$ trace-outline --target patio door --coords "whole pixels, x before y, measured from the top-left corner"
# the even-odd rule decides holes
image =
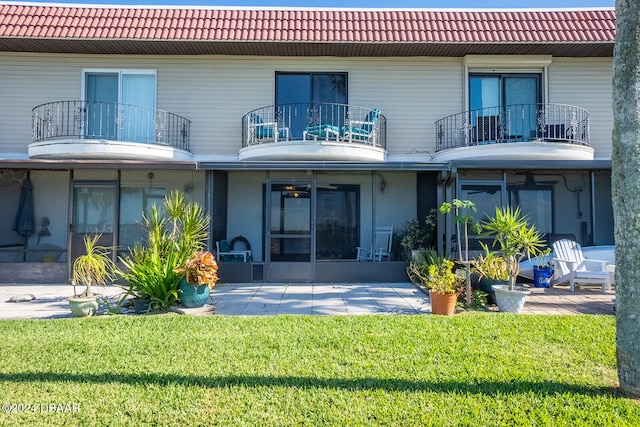
[[[70,267],[76,258],[84,253],[84,244],[83,240],[85,235],[93,236],[101,234],[98,245],[112,247],[116,244],[115,235],[117,212],[117,187],[115,181],[103,181],[101,182],[73,182],[72,187],[72,196],[70,234],[69,263]]]
[[[536,131],[539,105],[542,99],[541,74],[494,74],[483,74],[475,73],[469,75],[469,96],[470,110],[476,112],[472,117],[472,126],[478,126],[482,131],[481,140],[509,139],[514,140],[528,140],[536,135]]]
[[[84,137],[90,138],[113,139],[134,142],[149,143],[155,141],[156,72],[139,70],[117,71],[85,71],[84,86],[84,99],[86,103],[86,120],[84,124]]]
[[[315,257],[315,235],[314,231],[315,189],[312,181],[279,182],[271,181],[267,184],[266,210],[267,214],[266,229],[266,242],[267,246],[265,254],[267,280],[271,282],[289,282],[293,281],[308,282],[313,281],[313,261]]]

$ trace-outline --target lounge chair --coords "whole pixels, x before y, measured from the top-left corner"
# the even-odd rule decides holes
[[[610,290],[613,279],[613,266],[607,261],[592,259],[588,259],[584,257],[580,244],[572,240],[566,239],[562,239],[552,243],[554,256],[553,261],[555,273],[554,274],[553,285],[569,281],[570,291],[573,292],[576,284],[586,283],[593,284],[601,284],[603,293]]]

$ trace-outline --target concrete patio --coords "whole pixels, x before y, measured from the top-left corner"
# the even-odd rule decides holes
[[[281,314],[316,315],[404,314],[408,315],[431,314],[431,307],[427,295],[410,283],[351,283],[291,284],[252,283],[248,284],[220,284],[214,288],[210,301],[218,315],[276,315]],[[0,285],[0,319],[38,319],[72,317],[66,299],[73,294],[73,287],[63,284],[39,285],[13,285]],[[591,314],[614,315],[613,292],[604,294],[597,288],[584,288],[571,293],[566,285],[547,289],[533,287],[524,308],[524,314],[564,315]],[[32,294],[36,299],[26,302],[9,302],[11,296]],[[102,293],[114,299],[122,290],[112,286],[101,289]]]

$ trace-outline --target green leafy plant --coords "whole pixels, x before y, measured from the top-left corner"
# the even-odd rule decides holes
[[[84,238],[85,254],[80,256],[73,262],[71,282],[74,288],[74,296],[85,297],[91,297],[95,296],[92,286],[103,286],[114,280],[117,269],[111,257],[111,249],[97,244],[102,234],[98,234],[93,236],[85,235]],[[75,287],[79,285],[85,286],[85,290],[78,296]]]
[[[499,280],[506,281],[509,277],[509,273],[507,260],[501,256],[495,251],[491,251],[486,244],[481,243],[485,253],[477,256],[472,266],[472,272],[478,275],[480,279],[485,278],[493,280]]]
[[[471,273],[468,261],[469,247],[469,232],[480,233],[481,229],[480,225],[474,221],[473,213],[477,211],[475,204],[468,200],[453,199],[451,202],[443,202],[440,207],[440,212],[444,214],[449,214],[453,209],[454,215],[454,220],[456,228],[458,260],[464,262],[466,278],[465,282],[466,286],[465,290],[467,306],[471,304],[471,297],[472,289],[470,275]],[[465,243],[464,250],[464,256],[463,258],[462,243],[463,238]]]
[[[515,286],[515,282],[520,270],[519,264],[524,257],[537,256],[545,245],[541,233],[537,231],[534,225],[529,225],[527,216],[523,215],[519,207],[513,208],[509,206],[501,207],[496,207],[495,216],[487,219],[482,222],[482,228],[486,235],[494,237],[493,245],[499,247],[499,255],[507,260],[509,290],[513,290]]]
[[[440,212],[444,214],[449,214],[453,209],[454,215],[454,220],[456,227],[457,239],[458,259],[464,261],[468,261],[469,243],[469,232],[479,233],[481,229],[480,225],[474,221],[473,215],[472,213],[478,211],[474,203],[468,200],[453,199],[451,202],[443,202],[440,207]],[[462,241],[463,239],[465,243],[464,252],[464,256],[463,258]]]
[[[143,214],[142,221],[146,236],[146,240],[135,245],[130,251],[129,256],[120,259],[127,269],[120,274],[128,285],[128,294],[143,298],[149,298],[154,309],[163,309],[177,303],[179,299],[178,284],[182,274],[174,270],[185,265],[186,261],[196,252],[201,251],[205,248],[208,231],[209,218],[199,204],[188,202],[184,194],[176,190],[165,197],[162,211],[154,204],[148,214]]]
[[[428,249],[435,246],[435,230],[437,226],[437,210],[433,208],[421,223],[416,219],[410,219],[405,224],[400,245],[406,250]]]
[[[409,276],[414,283],[418,283],[435,292],[444,294],[445,293],[451,294],[458,293],[463,285],[463,283],[456,275],[453,270],[454,262],[438,254],[433,250],[426,250],[420,251],[416,259],[411,260],[409,264],[408,271]]]
[[[466,296],[463,292],[459,297],[456,305],[460,308],[465,309],[480,311],[488,311],[487,305],[488,301],[488,293],[481,290],[473,290],[471,297],[471,303],[469,304],[466,303]]]
[[[534,257],[534,261],[533,265],[539,269],[549,269],[553,267],[551,262],[545,261],[545,257],[549,255],[551,253],[552,249],[548,247],[544,250],[540,251],[538,255]]]

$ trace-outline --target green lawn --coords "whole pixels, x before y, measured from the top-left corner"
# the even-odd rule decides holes
[[[543,316],[472,313],[446,318],[437,316],[251,317],[124,316],[40,321],[0,321],[0,404],[35,404],[37,411],[0,413],[0,425],[129,425],[217,425],[276,426],[299,425],[432,425],[436,426],[457,425],[487,426],[498,425],[591,426],[640,425],[640,403],[620,397],[616,389],[615,350],[615,319],[610,316]],[[49,403],[67,405],[76,412],[42,412]]]

